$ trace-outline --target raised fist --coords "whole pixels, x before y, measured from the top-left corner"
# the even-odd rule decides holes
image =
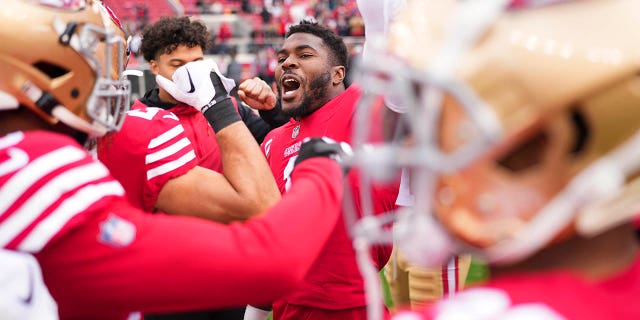
[[[238,95],[242,101],[252,108],[258,110],[271,110],[275,107],[277,98],[275,93],[269,85],[263,80],[255,76],[254,78],[248,79],[242,82],[238,87]]]

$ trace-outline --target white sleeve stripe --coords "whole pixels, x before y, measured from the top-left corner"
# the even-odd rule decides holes
[[[175,154],[179,151],[191,145],[191,141],[184,137],[182,139],[163,149],[153,153],[147,155],[145,159],[145,164],[150,164],[159,160],[166,158]]]
[[[19,148],[9,148],[7,151],[8,159],[0,163],[0,177],[7,175],[8,173],[16,171],[27,165],[29,161],[29,157],[27,153],[23,150]]]
[[[24,134],[23,133],[19,131],[15,131],[15,132],[10,133],[1,138],[0,139],[0,149],[5,149],[18,143],[23,140],[24,136]]]
[[[451,259],[447,264],[448,271],[447,275],[448,279],[447,278],[449,292],[445,293],[449,296],[454,296],[458,287],[458,277],[459,273],[457,267],[457,256],[455,256],[451,258]]]
[[[0,194],[2,194],[4,199],[0,203],[0,216],[29,188],[44,176],[59,168],[82,159],[86,157],[86,153],[77,147],[66,146],[45,154],[34,160],[28,165],[19,171],[0,188]]]
[[[148,149],[151,149],[163,144],[168,141],[174,138],[181,133],[184,132],[184,127],[180,124],[167,131],[153,139],[149,142]]]
[[[96,161],[67,171],[57,176],[53,179],[49,181],[32,195],[25,203],[9,216],[4,222],[0,224],[0,247],[4,247],[10,242],[26,228],[32,224],[44,212],[54,203],[60,199],[64,194],[82,185],[104,177],[108,175],[108,170],[101,163]],[[12,192],[12,190],[7,190],[7,193]]]
[[[155,168],[151,169],[147,171],[147,180],[150,180],[155,177],[164,174],[182,166],[190,161],[195,158],[195,154],[194,149],[190,151],[181,157],[173,161],[164,164]]]
[[[103,183],[88,185],[80,189],[72,196],[63,201],[59,207],[44,219],[37,224],[37,225],[17,247],[21,251],[35,253],[39,252],[60,229],[72,218],[85,210],[94,203],[106,196],[115,195],[124,195],[124,189],[116,180]]]

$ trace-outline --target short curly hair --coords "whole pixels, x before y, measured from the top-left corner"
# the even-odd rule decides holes
[[[163,17],[155,23],[146,27],[142,33],[142,39],[140,49],[145,60],[149,62],[155,59],[162,54],[171,54],[179,45],[185,45],[190,48],[200,46],[205,51],[211,46],[212,42],[211,34],[204,23],[196,20],[192,21],[187,17]]]
[[[285,37],[286,38],[296,33],[309,33],[322,39],[324,44],[332,51],[333,55],[330,59],[331,63],[335,66],[343,66],[348,70],[348,52],[345,44],[342,38],[337,35],[331,30],[322,26],[316,22],[309,20],[302,20],[296,25],[291,26]]]

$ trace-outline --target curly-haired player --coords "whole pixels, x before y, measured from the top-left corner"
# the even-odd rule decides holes
[[[222,77],[214,62],[204,58],[204,52],[211,44],[211,37],[206,27],[202,22],[184,17],[168,17],[144,28],[140,50],[149,63],[151,72],[158,76],[159,86],[134,103],[121,130],[99,140],[98,157],[123,185],[132,203],[147,211],[159,210],[169,214],[196,216],[220,222],[243,220],[260,213],[277,201],[279,197],[274,180],[270,173],[255,141],[241,139],[251,135],[239,136],[228,144],[222,144],[216,138],[218,132],[231,122],[242,119],[252,128],[255,138],[260,140],[270,128],[250,108],[236,102],[228,93],[233,86],[233,81]],[[195,96],[190,100],[184,100],[167,79],[176,79],[176,70],[185,65],[189,65],[188,84],[195,87],[213,84],[217,103],[209,110],[204,110],[196,101],[202,96]],[[234,311],[218,311],[208,314],[208,318],[238,319],[242,317],[242,309]],[[228,177],[236,177],[231,188],[203,188],[202,186],[224,186]],[[202,316],[181,314],[180,318]],[[221,107],[228,104],[226,114]],[[251,92],[245,92],[250,96],[257,96]]]

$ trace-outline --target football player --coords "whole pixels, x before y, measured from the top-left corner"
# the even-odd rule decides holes
[[[280,199],[276,184],[256,141],[247,132],[251,131],[259,142],[271,128],[247,106],[238,103],[228,94],[235,85],[234,81],[223,76],[214,61],[203,56],[210,43],[211,36],[203,22],[185,17],[165,17],[144,29],[140,50],[149,63],[151,72],[156,74],[159,87],[148,91],[144,97],[134,102],[121,129],[98,140],[98,157],[117,180],[121,182],[131,202],[145,211],[160,211],[170,214],[195,216],[225,223],[246,219],[261,213]],[[249,127],[240,134],[235,133],[234,140],[215,137],[228,125],[233,123],[240,119]],[[206,317],[213,319],[241,319],[244,309],[208,312]],[[251,102],[259,100],[259,89],[271,90],[266,86],[240,92]],[[198,314],[180,314],[179,319],[198,318]],[[215,106],[202,109],[209,101],[214,96]],[[179,86],[193,87],[192,92],[184,92]]]
[[[372,154],[356,148],[356,157],[388,159],[390,168],[408,167],[416,205],[401,213],[395,228],[402,231],[397,243],[410,261],[423,266],[440,265],[450,254],[470,253],[491,265],[491,280],[483,287],[470,289],[421,312],[397,314],[398,319],[639,319],[640,309],[634,301],[640,293],[640,263],[637,243],[631,221],[640,208],[637,177],[640,172],[640,78],[640,46],[633,40],[640,36],[639,1],[629,0],[537,1],[417,1],[410,1],[391,29],[390,48],[405,64],[386,74],[397,79],[395,90],[407,91],[407,111],[398,124],[411,136],[411,143],[388,145]]]
[[[244,132],[228,142],[217,135],[223,128],[241,119],[235,100],[227,94],[235,85],[233,81],[223,76],[213,60],[204,58],[204,51],[208,45],[209,35],[204,24],[198,21],[190,21],[188,17],[175,18],[164,18],[144,30],[141,49],[160,85],[134,103],[121,130],[110,134],[98,141],[98,157],[124,186],[131,202],[146,211],[158,210],[171,214],[198,216],[220,222],[243,220],[260,213],[277,201],[280,197],[274,180],[256,142],[251,135]],[[209,99],[205,90],[214,97],[215,106],[203,110]],[[172,82],[183,75],[182,82]],[[207,118],[211,119],[213,127],[209,125]]]
[[[343,170],[331,157],[341,153],[339,145],[321,141],[302,145],[303,155],[296,164],[291,192],[264,214],[243,224],[226,225],[190,217],[149,214],[134,207],[126,200],[122,186],[109,174],[108,170],[82,147],[86,140],[118,129],[128,107],[129,83],[122,75],[126,53],[125,40],[109,12],[97,1],[7,0],[0,11],[0,117],[0,248],[33,254],[40,265],[46,286],[57,303],[60,317],[64,319],[124,319],[132,312],[163,312],[223,308],[266,303],[296,288],[323,247],[338,220]],[[217,135],[231,142],[235,137],[249,134],[239,120],[227,124]]]
[[[288,195],[295,178],[289,174],[301,152],[300,146],[305,137],[326,136],[337,141],[352,141],[353,127],[357,120],[354,116],[361,90],[357,83],[345,88],[344,80],[347,68],[347,49],[342,39],[330,30],[312,22],[304,21],[291,27],[285,37],[284,43],[277,53],[278,64],[276,70],[277,93],[284,113],[292,118],[289,122],[267,134],[261,146],[282,193]],[[302,285],[295,293],[284,297],[273,304],[273,319],[366,319],[366,305],[363,280],[359,270],[355,252],[347,226],[355,215],[383,214],[394,209],[398,191],[397,179],[390,179],[391,183],[380,183],[371,188],[361,188],[358,173],[354,171],[348,175],[350,193],[358,196],[349,208],[356,213],[352,214],[345,213],[333,232],[327,245]],[[391,247],[378,247],[373,249],[373,257],[378,271],[387,263]],[[373,200],[371,207],[363,207],[359,196],[362,192]],[[381,135],[369,137],[379,142]],[[382,300],[374,302],[382,307]],[[372,118],[366,121],[376,121]]]

